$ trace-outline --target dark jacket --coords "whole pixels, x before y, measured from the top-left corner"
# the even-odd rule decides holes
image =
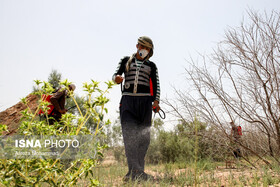
[[[54,116],[55,115],[61,116],[61,113],[58,111],[61,110],[65,109],[65,99],[67,94],[67,90],[66,89],[64,90],[59,89],[58,91],[51,96],[50,100],[54,107],[53,114],[54,112]]]
[[[113,77],[117,75],[122,75],[124,72],[125,76],[125,81],[123,87],[123,95],[129,95],[130,93],[135,95],[146,94],[151,94],[151,89],[153,94],[152,93],[153,98],[152,101],[156,100],[160,101],[160,87],[159,82],[158,73],[156,65],[151,61],[147,60],[146,59],[138,70],[137,66],[135,62],[135,58],[133,58],[130,68],[129,72],[126,72],[126,64],[129,58],[128,56],[121,59],[121,60],[116,71],[116,72]],[[137,86],[136,84],[137,89],[135,89],[135,82],[137,82]],[[137,77],[137,81],[135,81],[136,77]]]

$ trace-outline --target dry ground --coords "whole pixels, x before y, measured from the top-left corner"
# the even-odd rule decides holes
[[[241,160],[237,162],[232,164],[231,168],[226,168],[226,164],[221,162],[219,163],[215,163],[216,167],[210,170],[206,170],[199,168],[195,169],[194,165],[179,169],[177,164],[171,164],[149,165],[146,168],[146,172],[154,176],[155,176],[156,181],[140,182],[141,183],[132,182],[124,183],[121,178],[127,173],[127,167],[123,164],[117,163],[112,155],[108,155],[98,167],[94,169],[96,177],[98,178],[102,186],[159,186],[157,187],[166,186],[221,186],[280,186],[280,170],[276,168],[272,170],[262,167],[255,169],[245,165],[246,163]]]

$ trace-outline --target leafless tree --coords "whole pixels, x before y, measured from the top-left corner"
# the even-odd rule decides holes
[[[240,27],[230,28],[225,32],[225,39],[219,43],[217,47],[210,56],[201,55],[201,60],[195,61],[191,58],[188,62],[190,66],[184,70],[186,71],[188,85],[186,90],[181,91],[175,88],[177,98],[173,101],[167,100],[164,102],[172,108],[172,113],[178,117],[186,121],[194,120],[194,115],[199,116],[200,120],[207,123],[212,127],[223,133],[224,141],[230,140],[230,135],[228,131],[230,121],[234,121],[242,124],[244,128],[246,137],[246,141],[240,142],[240,146],[245,150],[257,156],[268,165],[271,165],[258,150],[268,153],[279,163],[280,149],[280,128],[279,124],[280,116],[280,32],[280,13],[273,10],[270,14],[247,10],[248,19],[240,24]],[[264,137],[263,142],[257,142],[254,140],[260,140]]]

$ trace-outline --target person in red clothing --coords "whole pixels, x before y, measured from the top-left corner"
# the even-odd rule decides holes
[[[233,143],[234,150],[233,151],[235,157],[237,158],[241,157],[241,153],[240,149],[238,145],[239,140],[240,142],[241,137],[241,133],[238,126],[234,124],[233,120],[231,123],[230,121],[231,129],[231,140]]]
[[[51,96],[50,101],[54,108],[50,117],[55,118],[52,120],[50,120],[50,124],[52,124],[56,121],[60,121],[62,114],[64,114],[68,111],[65,108],[65,102],[66,96],[67,96],[69,91],[73,91],[75,90],[76,86],[74,84],[70,84],[68,88],[69,88],[69,90],[60,88]]]

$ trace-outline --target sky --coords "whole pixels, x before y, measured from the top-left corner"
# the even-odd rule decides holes
[[[82,90],[83,83],[93,80],[101,82],[110,81],[121,58],[136,52],[136,44],[139,36],[149,36],[154,42],[154,55],[150,60],[156,63],[159,72],[162,100],[174,97],[173,86],[179,89],[184,89],[184,69],[187,65],[186,61],[191,57],[195,58],[199,54],[209,54],[224,37],[224,32],[230,27],[238,27],[243,19],[247,19],[247,11],[251,9],[261,12],[275,10],[280,7],[280,0],[198,0],[194,1],[186,0],[143,0],[139,1],[131,0],[45,0],[0,0],[0,111],[7,109],[32,92],[33,80],[37,79],[47,81],[49,75],[52,70],[56,70],[61,73],[63,78],[75,83],[77,87],[76,92],[81,96],[85,94]],[[119,86],[114,86],[109,95],[110,101],[108,105],[109,115],[113,119],[118,117],[117,112],[121,95]]]

